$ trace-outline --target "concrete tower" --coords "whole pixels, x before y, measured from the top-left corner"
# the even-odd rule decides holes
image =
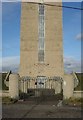
[[[32,77],[43,76],[49,77],[58,76],[62,77],[64,73],[63,60],[63,55],[62,36],[62,8],[57,6],[58,5],[62,5],[62,4],[61,0],[58,0],[61,2],[57,2],[57,0],[54,0],[54,2],[47,2],[47,0],[44,0],[44,2],[37,0],[34,4],[32,0],[32,3],[31,0],[28,0],[28,2],[23,2],[21,6],[21,44],[20,49],[21,47],[20,60],[20,68],[19,72],[20,76],[28,76]],[[43,4],[37,4],[36,2],[39,2]],[[51,5],[51,6],[49,5],[50,3]],[[53,5],[57,5],[55,6]]]

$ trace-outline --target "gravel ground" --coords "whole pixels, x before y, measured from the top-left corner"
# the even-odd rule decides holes
[[[81,116],[82,112],[81,107],[66,106],[62,105],[58,107],[58,105],[57,107],[58,101],[44,101],[46,102],[42,101],[44,102],[32,101],[21,101],[17,102],[18,103],[8,105],[4,104],[2,108],[3,108],[2,110],[2,114],[3,118],[81,118]]]

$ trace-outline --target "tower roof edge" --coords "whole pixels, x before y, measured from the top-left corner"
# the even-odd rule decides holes
[[[48,2],[62,2],[62,0],[20,0],[23,2],[37,2],[41,3]]]

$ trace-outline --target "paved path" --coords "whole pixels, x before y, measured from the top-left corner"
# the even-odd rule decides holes
[[[71,107],[65,106],[57,107],[57,101],[54,101],[50,102],[52,101],[46,102],[38,103],[30,101],[26,101],[22,102],[18,102],[14,104],[7,105],[3,105],[3,113],[2,111],[3,115],[3,118],[81,118],[81,108],[79,107]]]

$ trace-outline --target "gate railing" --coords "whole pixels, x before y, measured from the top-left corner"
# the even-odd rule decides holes
[[[27,93],[27,90],[30,89],[40,89],[38,88],[43,89],[41,88],[45,89],[53,89],[57,88],[58,90],[58,85],[61,86],[63,85],[61,85],[63,80],[62,78],[57,76],[51,77],[45,77],[44,83],[41,81],[40,80],[38,84],[39,75],[38,77],[37,77],[23,76],[25,77],[21,77],[19,87],[22,92]],[[39,83],[40,86],[38,86]],[[40,75],[40,77],[41,77],[41,76]],[[41,87],[41,86],[42,86],[43,87]]]

